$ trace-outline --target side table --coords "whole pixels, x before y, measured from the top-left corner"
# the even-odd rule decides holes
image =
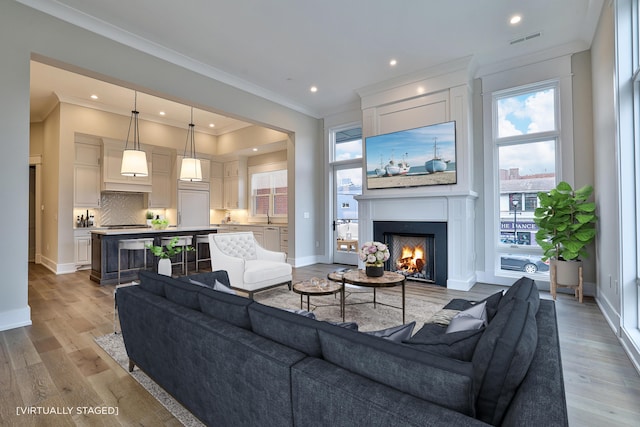
[[[294,284],[292,289],[296,293],[300,294],[300,308],[303,309],[303,298],[306,294],[307,300],[307,311],[310,311],[310,296],[317,296],[330,295],[340,293],[340,311],[344,322],[344,287],[341,283],[325,280],[317,284],[310,281],[305,281]]]

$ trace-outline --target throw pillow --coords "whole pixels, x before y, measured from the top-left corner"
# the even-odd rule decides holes
[[[432,328],[426,328],[431,325],[426,325],[409,339],[403,341],[403,343],[420,350],[439,355],[464,361],[470,362],[477,344],[484,331],[484,329],[446,333],[440,333]]]
[[[199,281],[193,280],[194,279],[189,279],[189,283],[199,286],[210,288],[212,288],[206,284]]]
[[[486,302],[487,320],[490,322],[495,315],[498,309],[498,306],[503,296],[503,292],[499,291],[484,299],[480,301],[471,301],[463,299],[453,299],[446,305],[445,305],[444,309],[457,310],[465,310],[470,308],[474,305],[484,302]]]
[[[235,291],[229,287],[226,286],[217,280],[215,280],[215,283],[213,289],[217,291],[223,292],[228,294],[237,295],[236,291]]]
[[[357,332],[359,325],[355,322],[338,322],[324,321],[327,323],[347,329],[356,330]]]
[[[448,326],[452,318],[458,314],[461,310],[446,309],[442,309],[434,314],[428,319],[426,323],[433,323]]]
[[[479,303],[466,310],[459,313],[452,318],[447,328],[446,333],[450,333],[462,331],[475,330],[479,329],[487,324],[486,301],[482,303]]]
[[[402,341],[410,338],[416,323],[415,321],[411,322],[411,323],[376,331],[368,331],[363,333],[375,336],[380,337],[396,342],[402,342]]]

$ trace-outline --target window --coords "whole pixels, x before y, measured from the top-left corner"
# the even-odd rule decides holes
[[[360,127],[352,128],[335,132],[334,155],[334,162],[338,162],[362,158],[362,131]]]
[[[556,155],[559,138],[559,132],[557,108],[557,88],[555,82],[546,84],[506,90],[495,93],[493,98],[494,124],[494,145],[497,156],[496,215],[500,224],[496,238],[498,255],[500,259],[500,270],[514,270],[530,273],[548,274],[548,264],[541,261],[541,253],[535,239],[537,228],[533,220],[538,201],[537,196],[538,192],[551,190],[556,185]]]
[[[257,217],[286,217],[288,210],[287,185],[287,174],[286,165],[276,164],[278,165],[265,165],[258,167],[249,168],[249,179],[251,199],[250,201],[251,217]]]

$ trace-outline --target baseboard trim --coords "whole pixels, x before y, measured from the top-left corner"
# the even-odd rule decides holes
[[[0,331],[3,331],[25,326],[30,326],[32,323],[30,316],[30,306],[27,305],[26,307],[19,309],[11,310],[6,312],[0,313]]]
[[[77,267],[75,263],[58,264],[52,260],[47,258],[43,257],[41,259],[41,264],[56,275],[73,273],[77,271]]]
[[[637,372],[640,374],[640,349],[637,343],[640,343],[640,331],[636,329],[634,330],[628,330],[624,327],[621,328],[620,340],[623,347],[628,356]]]

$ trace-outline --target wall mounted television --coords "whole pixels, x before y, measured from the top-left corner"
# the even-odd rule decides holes
[[[366,179],[368,189],[374,189],[457,184],[456,164],[456,141],[455,120],[416,128],[367,137],[365,139]]]

